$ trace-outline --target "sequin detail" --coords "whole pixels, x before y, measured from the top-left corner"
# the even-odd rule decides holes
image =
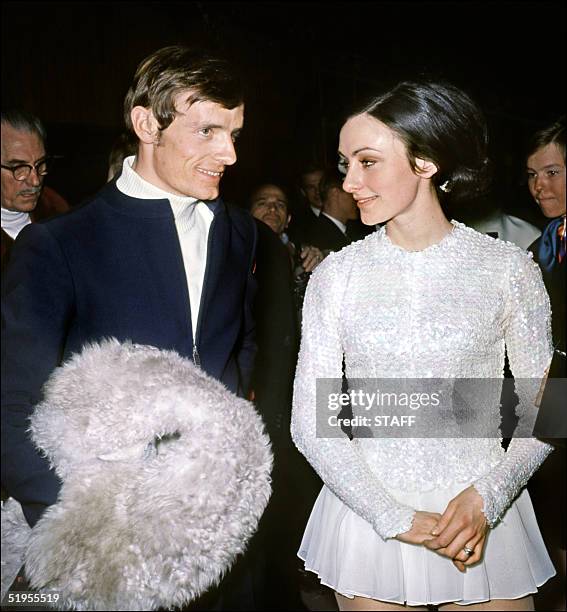
[[[515,438],[505,453],[499,439],[372,439],[358,440],[317,438],[315,412],[316,378],[341,378],[344,353],[347,378],[503,378],[505,346],[514,377],[541,379],[552,355],[549,300],[537,265],[516,245],[488,237],[453,220],[454,229],[441,242],[422,251],[409,252],[391,243],[384,228],[328,257],[313,273],[305,297],[301,347],[295,380],[292,422],[292,439],[332,492],[347,506],[371,524],[379,535],[387,539],[410,529],[415,509],[397,502],[388,490],[425,491],[460,483],[474,486],[484,500],[484,512],[490,525],[494,526],[553,447],[532,438]],[[488,407],[487,419],[500,419],[499,405]]]

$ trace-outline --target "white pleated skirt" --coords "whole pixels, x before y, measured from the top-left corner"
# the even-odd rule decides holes
[[[536,589],[554,575],[555,571],[543,542],[528,493],[525,489],[508,510],[496,527],[490,531],[485,544],[483,560],[461,573],[457,570],[451,560],[421,546],[404,543],[394,539],[383,540],[366,521],[346,507],[325,485],[315,503],[297,555],[305,562],[306,569],[317,574],[322,584],[347,597],[360,596],[393,603],[416,605],[438,604],[452,602],[464,605],[498,599],[516,599],[538,591]],[[395,499],[419,510],[443,513],[448,502],[465,487],[461,484],[452,489],[422,493],[390,491]]]

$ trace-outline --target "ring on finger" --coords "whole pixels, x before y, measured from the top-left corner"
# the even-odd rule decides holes
[[[467,546],[464,546],[463,551],[467,556],[468,557],[469,557],[474,553],[474,549],[471,548]]]

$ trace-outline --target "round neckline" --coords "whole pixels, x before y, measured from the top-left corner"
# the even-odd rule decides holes
[[[399,251],[404,254],[413,255],[426,253],[440,249],[452,241],[458,228],[459,228],[461,224],[453,219],[449,222],[454,226],[443,236],[439,242],[430,245],[420,250],[408,250],[400,246],[393,243],[387,233],[385,224],[382,228],[382,232],[383,238],[387,245],[392,248]]]

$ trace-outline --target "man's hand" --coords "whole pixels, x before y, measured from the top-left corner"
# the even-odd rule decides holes
[[[488,530],[486,519],[482,511],[483,505],[483,500],[474,487],[470,486],[450,501],[438,524],[432,531],[434,538],[424,541],[425,547],[453,560],[454,565],[464,573],[466,566],[472,565],[481,559]]]
[[[302,266],[305,272],[310,272],[323,260],[324,256],[322,252],[316,247],[307,245],[303,247],[300,253],[302,260]]]

